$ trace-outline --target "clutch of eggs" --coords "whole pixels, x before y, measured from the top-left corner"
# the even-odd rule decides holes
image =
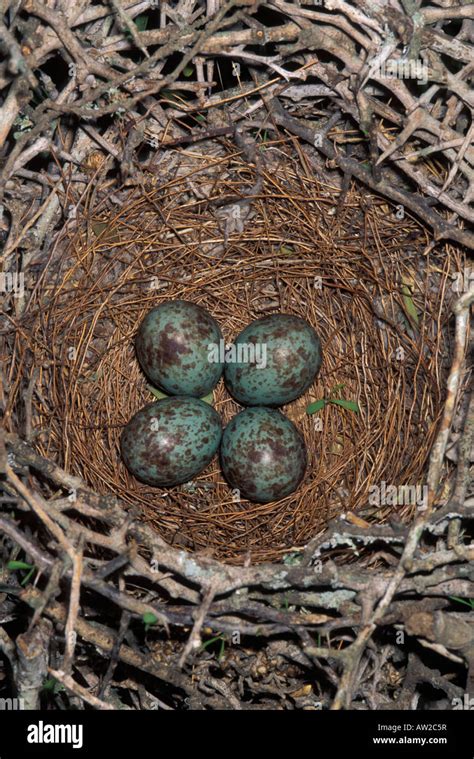
[[[138,330],[135,345],[139,363],[152,384],[171,396],[149,404],[135,414],[123,431],[121,439],[122,458],[130,472],[140,480],[155,486],[174,486],[193,479],[209,464],[221,444],[220,457],[222,471],[229,484],[249,500],[264,503],[284,498],[298,487],[305,473],[307,459],[304,441],[294,424],[275,408],[294,400],[309,388],[321,367],[322,355],[320,339],[311,325],[302,318],[289,314],[274,314],[255,320],[237,336],[234,343],[226,346],[219,326],[213,317],[198,305],[182,300],[165,302],[147,313]],[[235,416],[226,427],[223,436],[220,418],[215,409],[200,399],[213,390],[223,373],[229,393],[241,404],[248,407]]]

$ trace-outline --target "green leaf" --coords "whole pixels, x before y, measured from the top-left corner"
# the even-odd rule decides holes
[[[330,393],[331,397],[335,395],[344,389],[345,385],[340,383],[334,386]]]
[[[261,136],[261,143],[262,143],[259,147],[260,150],[263,151],[267,149],[265,143],[267,143],[269,139],[268,132],[269,131],[265,130],[264,131]]]
[[[151,392],[154,397],[158,399],[162,399],[170,397],[173,397],[152,386],[148,384],[147,389]],[[212,391],[201,399],[201,400],[211,405],[212,405],[214,400],[213,391]]]
[[[407,284],[403,284],[401,289],[402,293],[405,310],[406,312],[416,325],[419,326],[419,318],[417,310],[412,297],[412,292],[410,288]]]
[[[225,649],[225,638],[223,637],[221,639],[221,643],[220,648],[217,659],[220,660],[224,657]]]
[[[63,685],[53,677],[51,677],[44,681],[42,688],[43,691],[48,692],[55,694],[65,689]]]
[[[169,396],[158,389],[150,385],[147,385],[147,389],[153,394],[155,398],[160,399],[166,398],[169,397]]]
[[[32,567],[20,583],[22,587],[25,587],[28,583],[35,571],[35,567]]]
[[[11,570],[28,569],[34,569],[34,565],[21,561],[9,561],[7,564],[7,568]]]
[[[215,643],[220,643],[219,650],[217,654],[217,659],[220,660],[224,657],[225,649],[226,639],[223,633],[219,633],[219,634],[209,639],[201,644],[201,650],[204,650],[210,646]]]
[[[148,21],[148,16],[146,15],[140,15],[142,16],[138,16],[135,18],[135,22],[138,31],[145,31],[147,27]]]
[[[205,649],[214,643],[219,641],[223,641],[224,639],[222,633],[217,634],[219,635],[213,637],[202,643],[201,648]]]
[[[192,76],[194,72],[193,68],[188,66],[186,67],[185,67],[183,71],[183,75],[188,78]]]
[[[459,597],[449,597],[450,599],[458,602],[468,606],[470,608],[474,608],[474,600],[472,599],[467,600]]]
[[[357,402],[341,399],[330,399],[329,402],[340,406],[348,410],[353,411],[357,413],[359,412],[359,407]]]
[[[306,411],[308,414],[312,414],[322,409],[326,406],[328,400],[324,399],[320,399],[312,403],[307,406]]]
[[[142,616],[142,620],[145,626],[145,630],[146,630],[151,626],[155,625],[158,621],[158,618],[151,612],[145,612]]]

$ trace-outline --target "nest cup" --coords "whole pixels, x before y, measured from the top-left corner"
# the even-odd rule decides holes
[[[248,201],[244,191],[255,184],[255,169],[229,152],[215,157],[183,154],[177,173],[134,188],[105,193],[92,210],[68,224],[34,290],[11,349],[18,381],[7,411],[7,426],[14,412],[25,420],[21,392],[35,375],[31,412],[34,440],[39,452],[85,480],[99,494],[115,493],[135,517],[149,521],[166,542],[233,563],[279,560],[304,546],[341,512],[379,523],[394,514],[409,521],[418,504],[412,493],[422,494],[426,465],[441,410],[451,348],[447,322],[452,297],[451,273],[461,268],[449,246],[421,257],[428,241],[426,232],[411,218],[401,219],[385,202],[352,189],[339,207],[340,188],[316,179],[289,149],[267,155],[259,194]],[[224,481],[217,459],[194,481],[172,489],[152,488],[133,479],[121,460],[119,442],[122,429],[135,412],[154,398],[136,357],[133,341],[142,318],[153,306],[178,297],[205,307],[218,322],[228,343],[251,321],[266,314],[285,312],[303,317],[316,329],[323,347],[323,366],[307,394],[281,409],[304,435],[308,456],[307,474],[297,491],[278,503],[258,504],[243,501]],[[226,424],[239,409],[220,381],[212,402]],[[385,498],[389,487],[412,486],[410,498]],[[327,402],[316,413],[308,413],[308,405],[323,398]],[[357,404],[358,411],[348,408],[341,400]]]

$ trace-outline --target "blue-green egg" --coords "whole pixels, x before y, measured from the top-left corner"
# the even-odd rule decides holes
[[[254,321],[240,333],[226,355],[225,380],[228,390],[239,403],[250,406],[278,406],[289,403],[305,392],[312,384],[320,368],[322,361],[321,341],[313,328],[305,319],[289,314],[273,314]]]
[[[166,301],[147,313],[140,325],[136,338],[136,351],[140,365],[152,384],[171,395],[187,395],[200,398],[210,393],[220,379],[223,369],[220,353],[214,346],[220,346],[223,337],[219,325],[208,312],[196,304],[182,300]]]
[[[224,430],[220,452],[221,465],[224,476],[232,488],[237,488],[243,497],[255,502],[265,503],[282,499],[294,491],[299,485],[305,473],[307,459],[304,441],[294,424],[278,410],[261,407],[252,407],[243,410],[234,417]]]
[[[213,407],[201,400],[195,398],[177,396],[150,403],[136,413],[124,428],[121,438],[121,452],[123,460],[129,471],[140,481],[156,486],[173,486],[189,481],[199,474],[211,461],[217,450],[221,439],[222,429],[220,417]]]

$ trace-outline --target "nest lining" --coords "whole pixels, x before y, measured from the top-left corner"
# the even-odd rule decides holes
[[[386,203],[352,189],[341,209],[336,207],[339,189],[314,178],[293,154],[281,149],[264,165],[260,192],[249,203],[243,190],[254,186],[253,169],[230,153],[213,158],[188,151],[174,176],[122,192],[120,205],[104,200],[65,231],[57,253],[30,302],[27,322],[17,334],[13,362],[20,384],[37,372],[31,412],[38,451],[80,476],[98,493],[114,493],[141,518],[149,520],[166,541],[234,563],[276,560],[305,544],[340,512],[356,512],[370,521],[383,522],[395,511],[399,518],[409,521],[416,503],[369,504],[369,494],[373,485],[421,485],[441,408],[451,349],[446,326],[449,312],[451,272],[461,269],[454,250],[446,246],[443,254],[420,256],[428,242],[426,233],[413,219],[400,220]],[[253,319],[274,312],[289,312],[306,318],[321,336],[324,362],[316,382],[303,397],[281,409],[302,431],[308,451],[308,471],[298,491],[279,502],[261,505],[239,500],[224,480],[216,459],[195,481],[173,489],[152,488],[133,479],[122,463],[118,445],[122,427],[138,409],[153,399],[135,356],[133,341],[143,314],[162,301],[181,297],[203,306],[217,319],[228,343]],[[214,404],[225,424],[241,408],[229,397],[222,380],[214,392]],[[309,402],[330,397],[357,401],[359,414],[329,402],[316,416],[305,412]]]

